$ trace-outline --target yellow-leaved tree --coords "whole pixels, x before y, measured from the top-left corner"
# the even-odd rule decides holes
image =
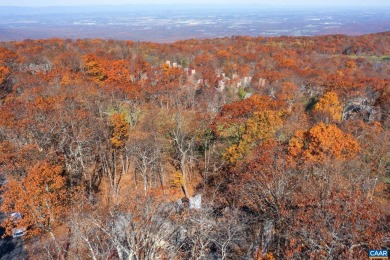
[[[110,141],[113,147],[116,148],[120,148],[124,146],[129,137],[130,127],[130,126],[125,114],[121,113],[114,113],[110,118],[111,135]]]
[[[313,111],[317,114],[318,114],[328,121],[335,122],[340,122],[342,119],[343,108],[341,104],[340,103],[337,93],[333,92],[326,92],[323,97],[321,97],[314,107]]]
[[[103,65],[101,61],[99,61],[98,57],[94,54],[88,54],[83,57],[84,67],[88,75],[93,76],[96,82],[100,82],[104,81],[107,77],[107,76],[104,70]]]
[[[274,111],[268,110],[264,110],[266,111],[259,111],[254,113],[252,117],[246,120],[244,127],[243,133],[241,137],[237,143],[235,143],[228,147],[226,151],[223,155],[224,159],[225,159],[231,163],[234,163],[248,152],[252,148],[261,143],[268,140],[275,138],[277,130],[281,127],[283,122],[281,118],[281,112]]]

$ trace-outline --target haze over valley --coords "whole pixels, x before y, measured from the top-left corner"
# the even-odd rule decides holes
[[[327,34],[338,34],[357,35],[387,31],[390,31],[390,7],[356,7],[352,8],[332,7],[310,7],[305,8],[291,7],[253,6],[222,6],[181,6],[167,5],[155,6],[127,5],[125,6],[102,6],[62,7],[0,7],[0,41],[51,38],[55,37],[76,39],[77,38],[129,39],[142,41],[171,42],[178,40],[193,38],[211,38],[237,35],[260,36],[311,36]]]

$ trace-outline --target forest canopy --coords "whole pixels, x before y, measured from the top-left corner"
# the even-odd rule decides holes
[[[73,40],[65,39],[30,40],[0,43],[0,175],[5,181],[1,188],[3,200],[0,210],[7,216],[1,225],[9,236],[17,228],[23,228],[30,258],[96,259],[365,259],[368,249],[389,248],[390,185],[390,32],[352,37],[340,35],[309,37],[252,38],[239,36],[201,40],[185,40],[170,44],[92,39]],[[201,206],[193,204],[194,196],[201,194]]]

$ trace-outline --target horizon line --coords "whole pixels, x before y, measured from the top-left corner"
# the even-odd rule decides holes
[[[0,5],[0,8],[4,7],[13,8],[39,8],[62,7],[112,7],[135,6],[178,6],[182,7],[191,6],[206,7],[210,6],[221,7],[227,6],[244,7],[242,6],[249,7],[280,7],[278,8],[285,7],[346,7],[350,8],[361,7],[390,7],[390,2],[385,4],[374,5],[370,5],[369,2],[356,4],[352,5],[332,3],[328,4],[322,3],[314,3],[316,2],[308,4],[306,3],[294,3],[296,4],[288,3],[283,4],[271,3],[244,3],[240,4],[232,3],[206,3],[208,4],[200,3],[193,3],[189,4],[181,3],[142,3],[120,4],[81,4],[77,5],[73,4],[67,5],[68,4],[46,5],[35,5],[37,6],[30,5]]]

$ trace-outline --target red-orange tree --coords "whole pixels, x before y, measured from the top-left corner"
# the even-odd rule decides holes
[[[305,160],[315,162],[322,162],[328,159],[346,159],[354,157],[360,149],[360,146],[357,140],[352,136],[342,131],[335,125],[326,125],[321,123],[306,131],[297,131],[291,140],[290,140],[288,149],[292,160]]]
[[[13,227],[23,228],[27,228],[28,235],[32,235],[51,230],[55,224],[59,222],[61,216],[65,211],[68,195],[66,191],[66,180],[63,174],[63,166],[44,161],[38,162],[28,171],[26,176],[19,179],[13,177],[9,177],[8,181],[3,188],[4,192],[3,195],[4,201],[0,210],[8,214],[8,218],[1,224],[6,228],[6,234],[10,235]],[[14,212],[19,212],[22,216],[21,220],[14,221],[9,214]]]

